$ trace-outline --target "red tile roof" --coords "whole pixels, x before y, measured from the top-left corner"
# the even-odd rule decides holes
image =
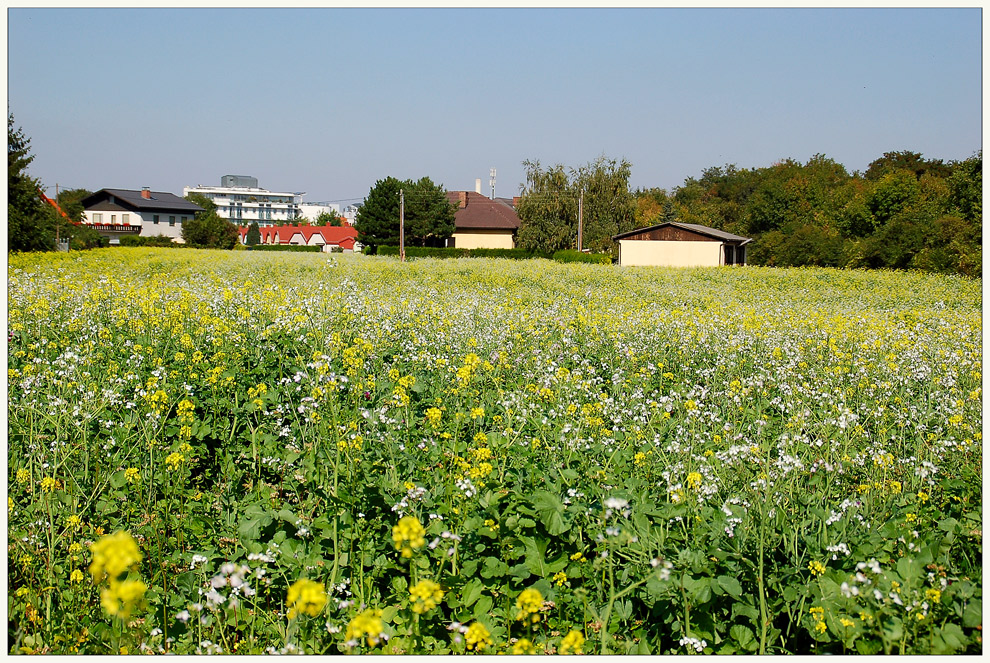
[[[519,226],[519,220],[513,208],[501,199],[492,200],[481,194],[471,191],[451,191],[446,194],[449,201],[457,207],[455,214],[455,230],[491,229],[506,230],[516,230]]]
[[[298,234],[306,245],[312,245],[322,243],[313,239],[315,235],[320,235],[323,240],[322,244],[339,246],[344,249],[353,249],[357,236],[357,232],[353,227],[347,226],[340,227],[334,226],[268,226],[259,228],[262,244],[289,244],[294,236]],[[242,242],[246,236],[248,227],[240,227],[239,231]]]

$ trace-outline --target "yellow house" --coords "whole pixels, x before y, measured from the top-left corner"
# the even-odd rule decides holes
[[[519,219],[509,201],[498,198],[491,199],[477,192],[465,191],[452,191],[447,193],[449,202],[456,206],[455,217],[455,231],[448,245],[457,248],[475,249],[479,248],[508,249],[514,248],[515,236],[519,226]]]
[[[668,222],[615,235],[612,239],[619,243],[619,265],[634,266],[640,265],[648,266],[695,267],[699,266],[744,265],[746,261],[746,246],[750,239],[701,225],[675,222]]]

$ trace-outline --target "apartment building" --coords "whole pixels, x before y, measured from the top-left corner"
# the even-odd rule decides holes
[[[301,209],[303,192],[273,192],[259,187],[257,178],[249,176],[226,175],[221,178],[220,186],[208,186],[184,187],[183,197],[193,193],[200,194],[211,200],[216,206],[218,215],[238,225],[248,225],[255,221],[261,226],[283,225],[298,220],[303,216]]]

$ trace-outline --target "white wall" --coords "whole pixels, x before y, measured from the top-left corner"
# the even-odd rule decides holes
[[[678,267],[719,266],[721,262],[721,242],[713,241],[664,241],[642,240],[620,240],[619,264],[625,266],[665,266]]]

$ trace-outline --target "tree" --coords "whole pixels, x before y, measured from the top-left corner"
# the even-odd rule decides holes
[[[453,235],[455,228],[455,206],[450,203],[443,187],[432,182],[429,177],[424,177],[415,182],[407,181],[402,184],[405,203],[404,224],[406,243],[411,245],[440,247],[444,246],[446,239]]]
[[[613,245],[612,236],[636,228],[636,201],[628,186],[632,165],[626,160],[617,161],[601,155],[597,160],[573,171],[573,187],[583,194],[582,235],[582,247],[600,253],[611,252]]]
[[[8,111],[8,251],[28,251],[53,250],[55,246],[54,216],[46,207],[39,195],[41,187],[40,181],[30,176],[26,170],[35,157],[30,152],[30,139],[24,133],[22,128],[14,129],[14,116]]]
[[[317,217],[314,225],[319,226],[328,226],[339,227],[343,225],[343,218],[333,211],[322,211]]]
[[[187,245],[198,248],[209,248],[230,250],[237,244],[239,234],[237,227],[229,221],[218,216],[215,211],[197,212],[192,219],[182,223],[181,235]]]
[[[355,225],[358,235],[358,241],[366,246],[376,248],[383,245],[397,246],[399,242],[399,194],[403,182],[390,176],[376,182],[356,216]]]
[[[549,253],[576,247],[578,206],[577,198],[563,166],[559,164],[545,170],[538,161],[525,160],[522,165],[526,168],[526,180],[516,210],[520,223],[517,239],[518,248]]]
[[[358,212],[355,223],[359,242],[367,246],[398,246],[400,233],[400,190],[405,198],[404,220],[405,244],[421,246],[443,246],[444,241],[453,234],[455,209],[448,201],[443,187],[432,182],[430,178],[424,177],[415,182],[408,180],[401,181],[393,177],[388,177],[377,182]]]
[[[183,197],[184,199],[201,207],[205,213],[216,213],[217,207],[213,200],[200,193],[192,192]]]
[[[246,245],[252,246],[260,244],[261,238],[260,229],[257,222],[252,222],[246,234]]]

